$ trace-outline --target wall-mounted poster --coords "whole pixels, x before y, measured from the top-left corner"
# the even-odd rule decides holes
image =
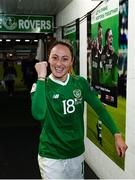
[[[101,2],[90,14],[87,19],[88,31],[87,56],[87,77],[90,84],[97,91],[97,95],[103,103],[106,109],[107,109],[114,119],[116,124],[120,130],[125,139],[125,130],[126,108],[126,81],[127,59],[127,31],[128,33],[127,25],[128,5],[127,0],[115,0],[115,3],[111,0]],[[124,170],[124,159],[119,158],[117,155],[114,143],[114,138],[110,132],[102,123],[102,122],[95,113],[89,105],[87,108],[87,137],[97,146],[112,160],[120,167]]]
[[[105,103],[116,107],[117,105],[117,97],[118,75],[118,54],[119,26],[119,2],[118,0],[114,3],[111,2],[113,1],[106,1],[102,4],[96,10],[92,12],[91,17],[91,28],[92,50],[92,54],[91,63],[92,67],[91,72],[91,82],[93,87],[98,91],[101,96],[101,100]]]
[[[71,70],[72,72],[70,73],[74,73],[78,75],[79,75],[79,19],[77,19],[75,23],[67,26],[64,26],[62,30],[63,34],[62,32],[62,38],[66,40],[68,42],[73,46],[74,54],[74,58],[73,69]]]

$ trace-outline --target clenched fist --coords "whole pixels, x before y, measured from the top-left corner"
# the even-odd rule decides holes
[[[47,73],[47,64],[48,66],[47,62],[43,61],[35,64],[35,68],[37,72],[38,76],[38,79],[44,79],[46,77]]]

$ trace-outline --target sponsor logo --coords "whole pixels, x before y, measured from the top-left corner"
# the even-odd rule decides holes
[[[106,95],[105,97],[106,101],[110,102],[114,102],[114,97],[109,95]]]
[[[55,94],[54,96],[53,94],[53,99],[58,99],[59,98],[59,94]]]

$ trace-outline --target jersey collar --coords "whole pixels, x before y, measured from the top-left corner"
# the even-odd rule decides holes
[[[63,82],[59,80],[54,79],[51,73],[49,76],[49,77],[52,81],[63,86],[67,85],[67,84],[69,80],[70,75],[68,73],[67,78],[65,82]]]

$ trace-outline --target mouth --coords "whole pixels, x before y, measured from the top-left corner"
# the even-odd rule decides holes
[[[62,73],[63,72],[63,68],[55,68],[55,71],[58,73]]]

